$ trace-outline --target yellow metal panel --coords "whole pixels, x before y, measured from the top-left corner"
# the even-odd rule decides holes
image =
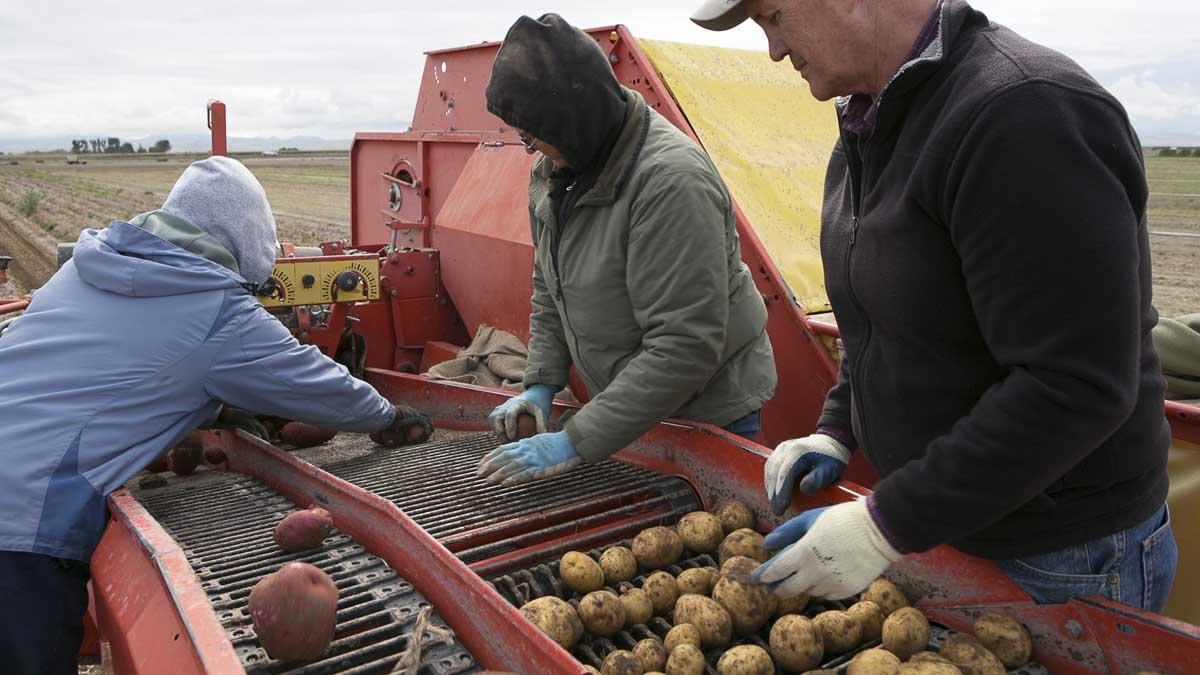
[[[766,53],[654,41],[640,41],[641,46],[703,143],[734,197],[785,278],[800,305],[808,312],[828,310],[819,246],[820,216],[826,167],[838,135],[834,104],[812,99],[807,84],[789,63],[772,63]]]
[[[289,262],[282,263],[277,262],[274,267],[271,278],[275,282],[275,286],[278,290],[277,295],[270,297],[258,296],[259,302],[266,307],[271,308],[291,306],[296,304],[295,299],[298,286],[295,275],[294,265]]]
[[[313,260],[299,259],[276,262],[272,275],[281,291],[281,297],[259,297],[260,303],[269,308],[291,306],[329,304],[334,301],[332,291],[336,277],[342,272],[349,270],[356,272],[359,278],[359,286],[353,291],[339,291],[336,302],[354,302],[368,300],[378,300],[380,296],[379,259],[365,257],[357,260]],[[311,282],[306,285],[306,279]]]
[[[1179,562],[1175,581],[1165,614],[1170,617],[1200,625],[1200,564],[1200,529],[1194,525],[1200,518],[1200,446],[1175,439],[1169,455],[1168,464],[1170,483],[1168,502],[1171,513],[1174,534],[1179,548]]]

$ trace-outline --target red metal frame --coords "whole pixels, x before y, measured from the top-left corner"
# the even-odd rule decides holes
[[[31,296],[26,296],[18,299],[0,299],[0,315],[23,310],[27,308],[31,302]]]
[[[207,103],[207,125],[211,132],[211,156],[224,156],[228,154],[227,147],[226,116],[226,107],[223,102],[213,99]]]

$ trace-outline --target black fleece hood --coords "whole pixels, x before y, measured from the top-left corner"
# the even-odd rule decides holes
[[[509,125],[520,129],[557,148],[576,171],[583,172],[602,161],[610,136],[623,122],[626,107],[623,92],[604,53],[596,41],[555,14],[546,14],[536,20],[524,15],[510,28],[494,62],[492,75],[486,91],[488,110]]]

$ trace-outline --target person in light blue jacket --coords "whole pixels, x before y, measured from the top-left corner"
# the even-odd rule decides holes
[[[107,524],[105,497],[198,427],[213,423],[223,405],[346,431],[368,432],[384,446],[404,443],[413,425],[432,431],[427,419],[412,409],[392,404],[312,346],[302,346],[257,302],[250,289],[268,280],[275,258],[275,223],[262,186],[242,164],[220,156],[191,164],[176,184],[161,209],[81,233],[73,257],[33,297],[32,305],[0,337],[0,609],[0,656],[8,673],[74,673],[87,603],[87,564]]]

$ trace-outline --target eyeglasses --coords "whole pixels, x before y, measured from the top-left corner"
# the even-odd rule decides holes
[[[537,139],[523,131],[518,131],[518,136],[520,141],[528,154],[532,154],[536,151],[535,144],[537,143]]]

